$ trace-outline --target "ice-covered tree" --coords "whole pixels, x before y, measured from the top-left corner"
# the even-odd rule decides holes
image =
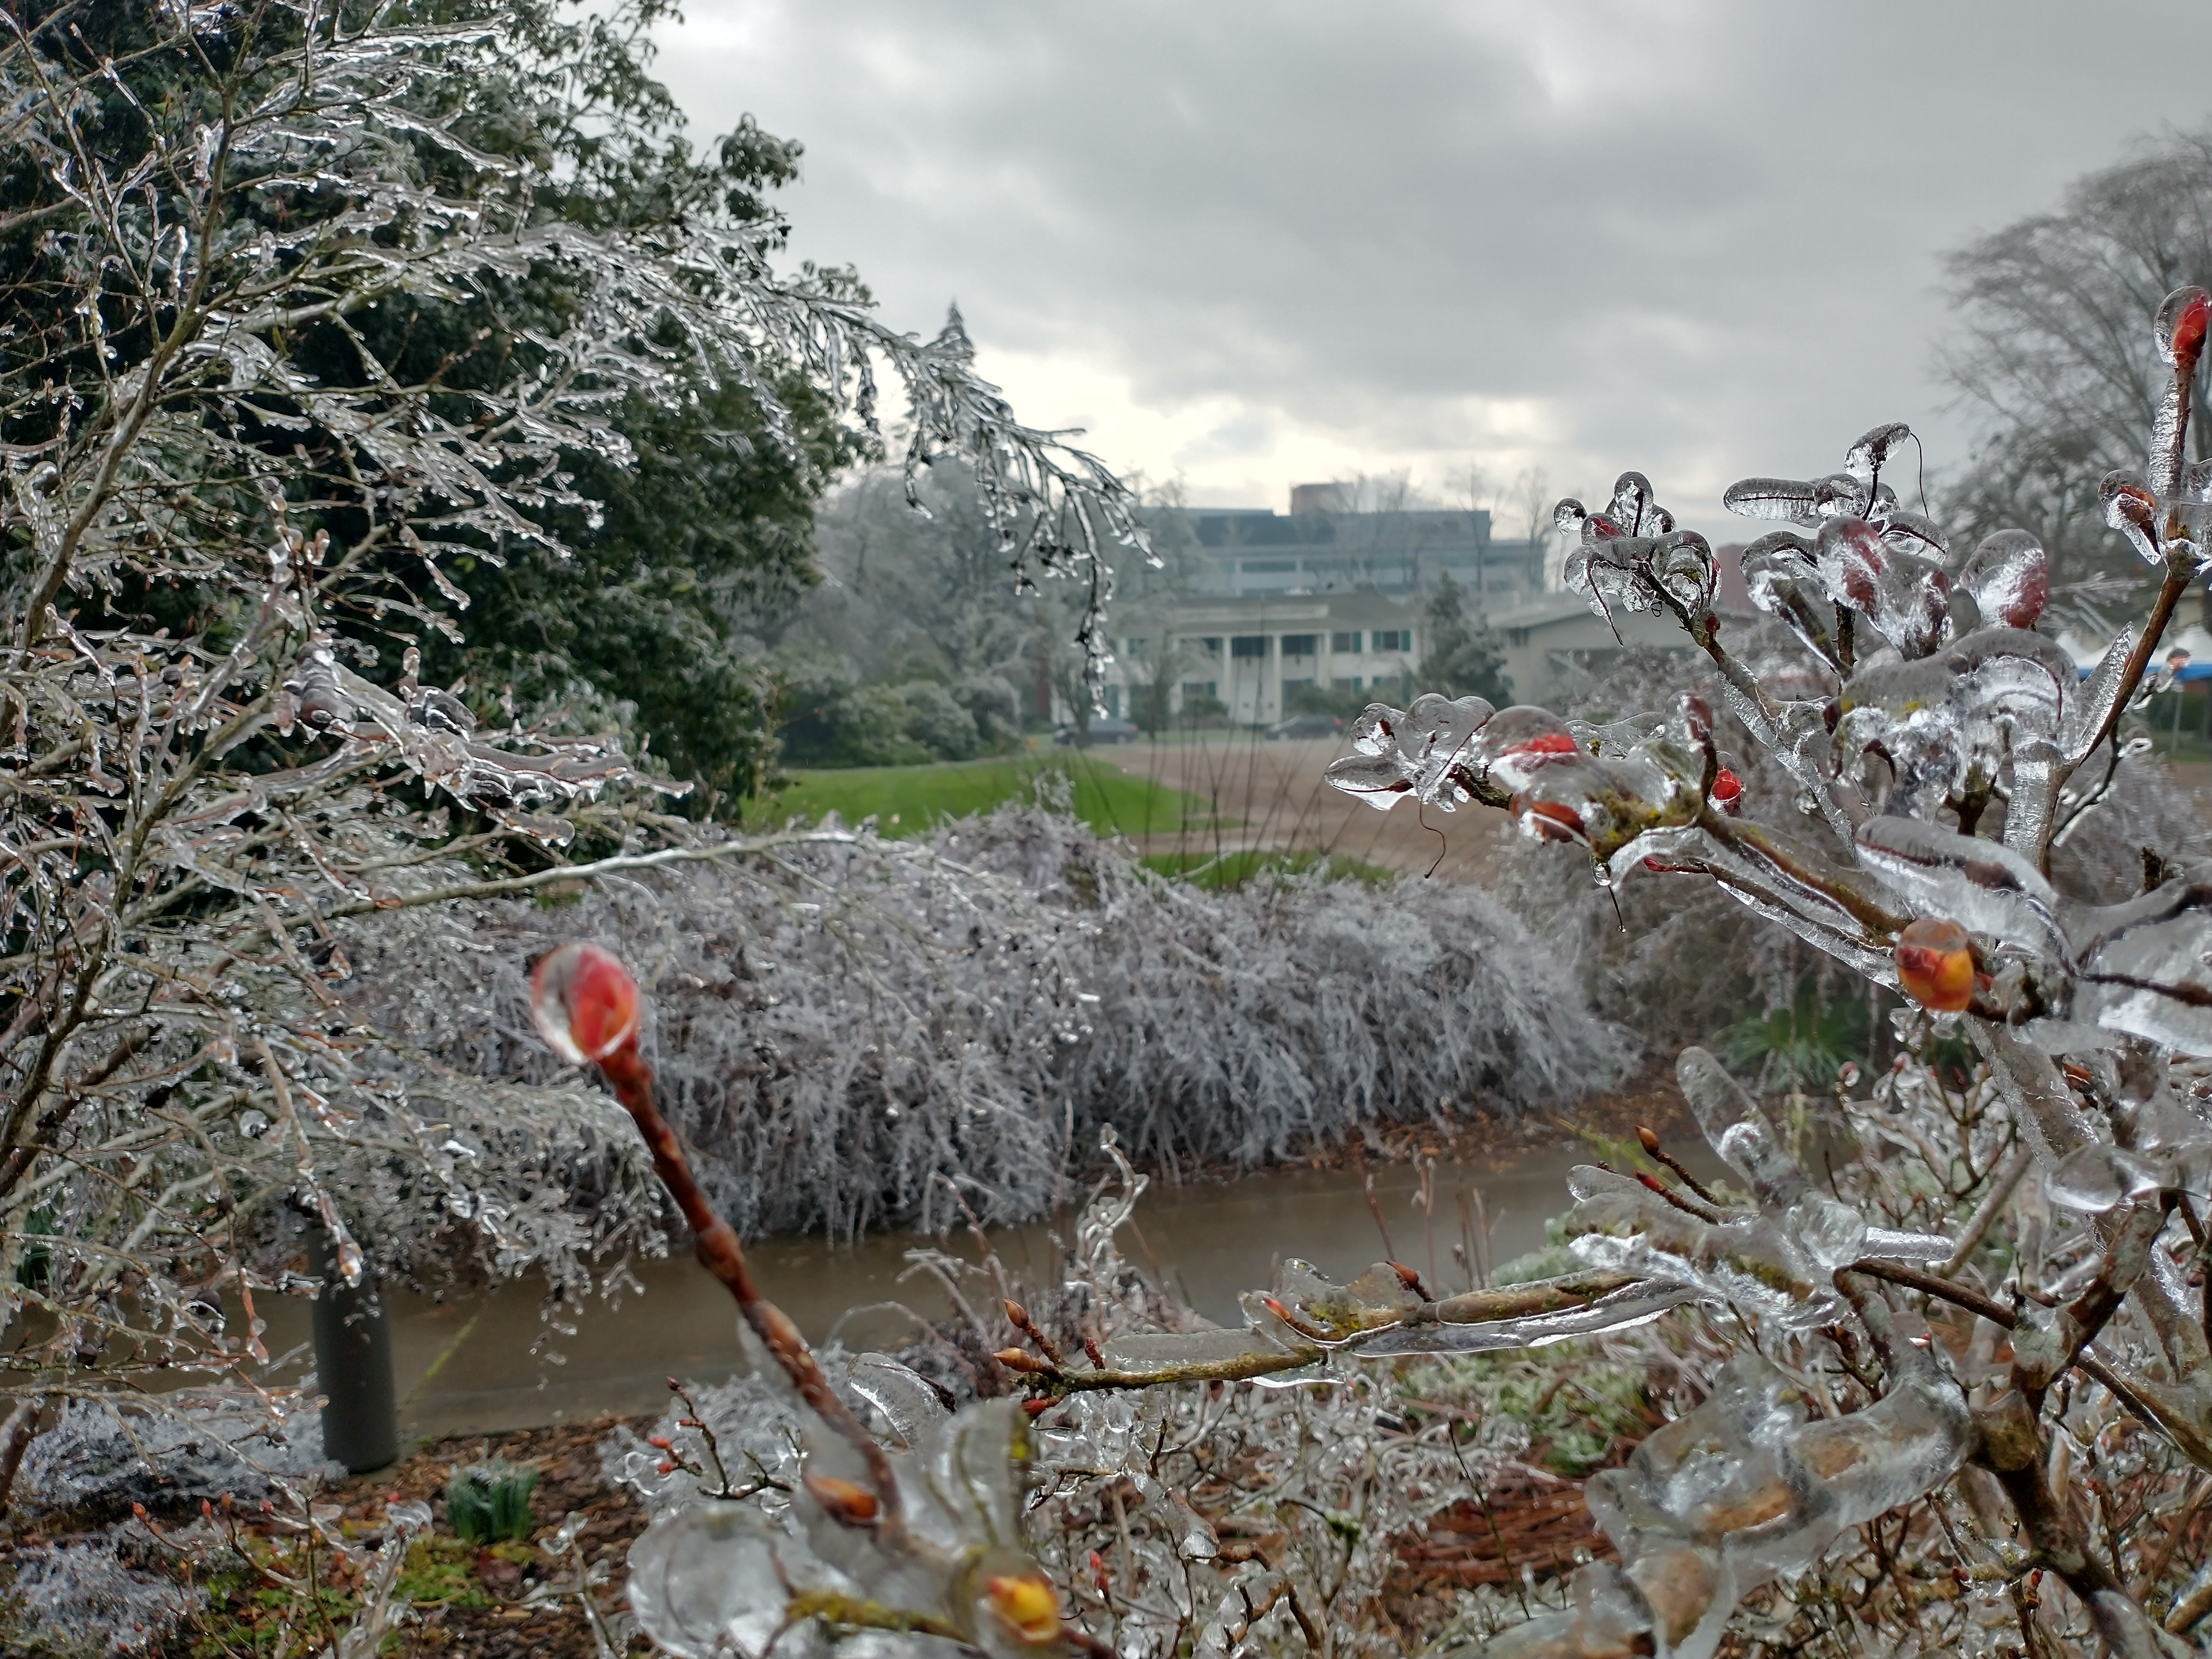
[[[1109,544],[1139,538],[1123,489],[1095,459],[1018,424],[957,339],[924,343],[885,326],[847,282],[776,269],[781,219],[671,133],[637,45],[659,8],[501,4],[137,3],[14,7],[0,21],[0,415],[6,642],[0,668],[6,1003],[0,1014],[0,1389],[9,1412],[0,1487],[61,1401],[138,1399],[147,1381],[234,1375],[261,1358],[255,1298],[287,1287],[301,1213],[350,1280],[375,1254],[398,1267],[465,1254],[506,1270],[536,1262],[572,1289],[589,1256],[660,1215],[632,1142],[587,1093],[466,1085],[349,1007],[343,920],[542,884],[588,854],[600,870],[733,850],[685,836],[611,740],[509,717],[492,687],[435,684],[423,647],[465,637],[468,574],[509,560],[565,560],[603,521],[594,495],[635,459],[623,428],[685,419],[702,396],[741,396],[758,447],[802,446],[819,410],[869,428],[883,368],[908,396],[910,465],[950,453],[969,464],[1002,558],[1022,575],[1073,574],[1095,643]]]
[[[1480,611],[1471,620],[1466,614],[1463,592],[1448,574],[1443,577],[1424,605],[1423,656],[1416,676],[1419,682],[1447,696],[1479,696],[1499,703],[1510,700],[1511,683],[1505,672],[1503,641]]]

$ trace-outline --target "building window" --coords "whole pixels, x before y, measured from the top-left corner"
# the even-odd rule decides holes
[[[1372,632],[1372,648],[1378,652],[1407,652],[1412,650],[1410,629],[1378,629]]]
[[[1198,643],[1202,653],[1209,657],[1219,655],[1221,647],[1221,636],[1203,636],[1199,639]]]
[[[1276,574],[1293,572],[1298,568],[1295,560],[1245,560],[1241,562],[1241,570],[1247,574]]]
[[[1265,659],[1269,638],[1264,635],[1249,635],[1246,636],[1231,636],[1231,653],[1232,659]]]
[[[1143,652],[1148,642],[1146,636],[1127,636],[1124,641],[1124,647],[1127,653],[1134,658]]]
[[[1362,678],[1356,677],[1332,678],[1331,688],[1335,690],[1357,692],[1362,690]]]
[[[1109,717],[1118,720],[1121,714],[1121,689],[1118,686],[1109,686],[1106,690],[1106,705]]]
[[[1317,635],[1282,635],[1280,644],[1281,653],[1285,657],[1310,657],[1316,654]]]
[[[1281,694],[1286,702],[1296,692],[1313,688],[1316,682],[1311,678],[1285,678],[1281,683]]]
[[[1514,648],[1525,647],[1530,641],[1530,629],[1524,628],[1513,628],[1507,630],[1508,647]]]
[[[1330,648],[1333,653],[1351,654],[1358,653],[1361,649],[1361,635],[1358,630],[1332,632]],[[1351,689],[1358,689],[1356,682]]]
[[[1182,684],[1182,694],[1186,702],[1199,698],[1217,699],[1217,682],[1187,681]]]

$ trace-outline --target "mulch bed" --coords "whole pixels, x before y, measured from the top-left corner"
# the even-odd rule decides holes
[[[646,1528],[647,1516],[625,1491],[608,1489],[600,1477],[599,1443],[623,1420],[645,1433],[653,1419],[605,1418],[588,1422],[429,1443],[394,1467],[351,1478],[328,1495],[345,1504],[349,1518],[380,1523],[386,1501],[395,1497],[429,1502],[439,1534],[446,1533],[445,1492],[450,1469],[490,1456],[534,1465],[540,1472],[531,1504],[538,1529],[550,1532],[577,1511],[590,1516],[577,1537],[585,1557],[611,1568],[605,1606],[610,1613],[619,1607],[623,1560],[632,1541]],[[537,1562],[526,1566],[483,1550],[475,1559],[475,1576],[495,1604],[482,1608],[455,1605],[418,1610],[401,1629],[402,1654],[467,1656],[467,1659],[593,1659],[595,1646],[588,1624],[572,1596],[536,1609],[517,1606],[534,1584],[556,1572],[569,1583],[574,1558],[555,1565],[536,1551]]]
[[[1547,1582],[1590,1559],[1616,1559],[1609,1542],[1592,1526],[1579,1481],[1527,1465],[1512,1465],[1488,1483],[1480,1503],[1462,1502],[1430,1518],[1426,1528],[1400,1541],[1400,1569],[1385,1595],[1395,1619],[1412,1628],[1429,1624],[1449,1609],[1455,1589],[1485,1584],[1510,1587],[1528,1576]],[[369,1533],[381,1525],[387,1500],[416,1498],[431,1504],[436,1537],[450,1540],[444,1495],[450,1469],[492,1456],[540,1471],[531,1508],[539,1533],[548,1533],[576,1512],[589,1516],[578,1537],[586,1556],[610,1569],[600,1606],[610,1614],[620,1609],[627,1550],[647,1525],[646,1513],[625,1492],[606,1488],[599,1473],[598,1443],[621,1422],[646,1431],[649,1419],[608,1419],[495,1435],[454,1437],[428,1443],[393,1467],[349,1478],[323,1494],[343,1505],[345,1518]],[[486,1605],[416,1606],[386,1651],[411,1659],[595,1659],[591,1628],[572,1595],[532,1607],[522,1605],[535,1587],[556,1572],[568,1583],[574,1559],[555,1566],[538,1550],[477,1550],[469,1569]],[[204,1645],[204,1629],[189,1622],[167,1642],[160,1659],[183,1659]]]
[[[1428,1590],[1486,1584],[1507,1585],[1520,1581],[1524,1570],[1540,1580],[1570,1573],[1583,1559],[1618,1558],[1609,1541],[1595,1528],[1584,1502],[1582,1482],[1529,1468],[1508,1470],[1486,1488],[1481,1504],[1464,1500],[1430,1519],[1425,1534],[1404,1540],[1398,1553],[1409,1586]]]

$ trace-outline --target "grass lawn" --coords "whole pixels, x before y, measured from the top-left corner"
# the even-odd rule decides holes
[[[794,817],[814,822],[834,810],[848,824],[874,815],[879,833],[890,839],[917,835],[939,821],[984,812],[1009,799],[1029,799],[1037,775],[1052,771],[1072,780],[1074,813],[1101,833],[1135,835],[1212,827],[1209,803],[1182,792],[1132,776],[1114,765],[1080,753],[1002,757],[980,761],[894,767],[806,769],[792,772],[787,787],[748,805],[742,823],[752,831],[777,827]]]

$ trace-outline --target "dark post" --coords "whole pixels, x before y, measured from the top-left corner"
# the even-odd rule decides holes
[[[310,1261],[325,1285],[313,1310],[313,1332],[318,1380],[327,1401],[320,1415],[325,1455],[356,1474],[396,1462],[399,1452],[396,1398],[390,1336],[384,1305],[374,1275],[365,1270],[358,1285],[348,1288],[338,1271],[327,1232],[311,1218],[307,1230]]]

